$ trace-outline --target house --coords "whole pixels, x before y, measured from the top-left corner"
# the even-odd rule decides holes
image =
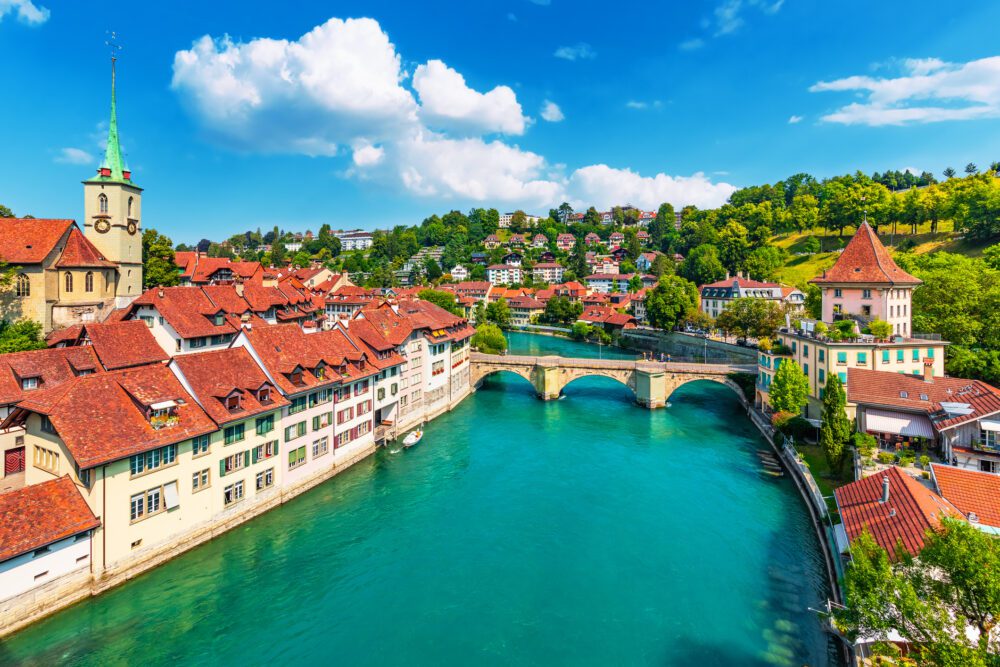
[[[575,281],[571,281],[558,285],[554,285],[554,295],[565,298],[574,303],[581,302],[588,293],[588,289],[583,285]]]
[[[526,240],[523,234],[516,233],[511,235],[508,241],[507,245],[512,248],[517,247],[524,247],[526,244]]]
[[[631,312],[639,323],[648,323],[648,320],[646,306],[646,297],[648,288],[644,288],[632,295],[629,307]]]
[[[483,243],[485,248],[490,249],[494,249],[499,247],[501,243],[498,237],[494,234],[490,234],[485,238]]]
[[[478,252],[472,252],[471,255],[471,260],[473,264],[483,265],[487,264],[488,258],[486,253]]]
[[[834,494],[847,542],[852,542],[865,531],[869,532],[878,544],[888,552],[890,559],[897,560],[897,545],[910,555],[916,556],[924,548],[927,532],[940,529],[942,517],[962,518],[961,513],[948,501],[893,465],[882,473],[870,476],[835,489]]]
[[[464,281],[469,277],[469,272],[467,268],[459,264],[454,266],[451,270],[450,273],[453,279],[460,281]]]
[[[622,232],[615,231],[610,234],[608,238],[609,245],[614,246],[620,246],[624,241],[625,237]]]
[[[0,596],[6,599],[27,593],[43,586],[52,587],[67,584],[83,575],[84,581],[90,577],[92,536],[101,523],[81,495],[77,487],[67,475],[51,479],[0,495],[0,568]]]
[[[585,235],[584,241],[587,246],[600,245],[601,241],[600,237],[595,233],[591,232]]]
[[[349,320],[359,310],[379,298],[377,290],[353,286],[345,286],[325,296],[323,302],[324,313],[326,317],[323,324],[324,329],[331,329],[339,320]]]
[[[538,262],[532,269],[532,276],[534,281],[546,283],[558,283],[562,282],[565,271],[564,267],[558,263],[554,262]]]
[[[603,273],[591,274],[585,278],[588,287],[593,291],[605,294],[613,292],[628,292],[629,288],[629,284],[634,274]]]
[[[500,213],[498,222],[499,227],[505,229],[510,227],[515,213],[513,212],[506,213]],[[540,219],[538,215],[525,214],[525,224],[528,226],[533,226],[537,224]]]
[[[821,283],[824,323],[830,329],[836,328],[836,322],[845,321],[850,333],[816,333],[816,322],[806,319],[783,326],[776,332],[774,349],[759,354],[757,389],[754,402],[759,406],[768,407],[768,388],[782,359],[792,358],[805,373],[809,382],[809,395],[804,417],[818,418],[821,413],[822,393],[830,373],[837,373],[842,383],[847,383],[849,368],[864,368],[923,376],[928,361],[934,378],[944,376],[945,341],[898,333],[887,339],[877,339],[860,331],[871,318],[888,313],[895,331],[910,332],[910,315],[909,300],[915,278],[910,277],[897,266],[869,226],[863,223],[832,268],[825,273]],[[864,282],[852,283],[853,276]],[[844,297],[853,294],[850,300]]]
[[[264,268],[259,262],[251,261],[237,261],[222,257],[211,257],[197,251],[180,251],[175,253],[175,263],[181,271],[180,276],[180,282],[181,286],[192,285],[199,285],[230,284],[237,282],[264,282]]]
[[[595,326],[599,326],[609,333],[637,327],[636,318],[626,313],[621,313],[609,306],[586,306],[578,320]]]
[[[548,247],[548,238],[544,235],[539,233],[534,236],[532,240],[532,247],[538,249],[542,249]]]
[[[335,232],[334,234],[341,242],[341,251],[365,250],[371,247],[373,243],[373,233],[360,230],[345,231]]]
[[[566,233],[562,233],[557,236],[556,241],[556,245],[559,250],[566,252],[570,251],[575,246],[575,238],[572,234]]]
[[[615,247],[610,253],[611,259],[618,263],[622,263],[628,259],[628,254],[627,250],[621,247]]]
[[[932,463],[930,467],[930,476],[937,492],[959,511],[970,525],[995,535],[1000,533],[1000,476],[981,472]]]
[[[615,274],[619,273],[620,267],[619,263],[608,256],[599,256],[595,254],[588,253],[587,262],[593,274]]]
[[[779,283],[757,281],[745,278],[740,274],[735,277],[729,278],[704,285],[699,288],[701,299],[701,310],[714,319],[736,299],[745,298],[754,298],[782,302],[784,298],[783,288]]]
[[[520,267],[523,262],[523,255],[514,251],[503,256],[501,263],[513,266]]]
[[[522,271],[520,267],[506,264],[492,265],[487,268],[487,279],[493,285],[508,285],[522,282]]]
[[[1000,390],[982,381],[950,377],[935,377],[933,363],[924,363],[925,375],[915,376],[893,372],[894,361],[889,354],[884,362],[878,360],[877,365],[887,370],[847,369],[847,399],[855,408],[859,431],[874,435],[884,448],[894,449],[918,440],[927,441],[938,448],[944,459],[961,468],[1000,474]]]
[[[638,270],[645,273],[650,272],[657,257],[663,254],[657,251],[658,252],[643,252],[637,258],[635,263]]]
[[[546,250],[538,255],[537,261],[542,262],[552,262],[556,261],[556,257],[554,253],[548,250]]]
[[[104,370],[115,370],[153,363],[160,363],[168,360],[169,356],[159,345],[144,322],[137,320],[130,320],[78,325],[53,333],[46,337],[47,344],[53,348],[83,347],[88,346],[92,347]],[[1,366],[3,357],[0,357]]]
[[[517,296],[506,300],[511,313],[511,323],[515,326],[522,326],[534,323],[535,319],[545,311],[545,304],[530,296]]]
[[[636,234],[638,242],[643,245],[648,245],[650,241],[650,235],[645,229],[640,229]]]

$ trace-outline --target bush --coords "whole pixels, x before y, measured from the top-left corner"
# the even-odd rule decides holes
[[[897,244],[895,250],[898,252],[906,252],[911,250],[916,247],[915,241],[911,238],[904,238],[901,242]]]
[[[853,436],[853,445],[863,457],[871,457],[876,447],[876,441],[873,435],[862,433],[855,433]]]
[[[885,464],[892,464],[895,460],[895,455],[889,452],[879,452],[877,456],[879,462]]]
[[[922,455],[919,459],[921,468],[925,470],[929,470],[930,459],[927,455]]]

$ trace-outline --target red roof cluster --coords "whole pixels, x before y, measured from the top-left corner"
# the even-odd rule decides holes
[[[114,370],[147,364],[167,361],[169,357],[156,341],[145,322],[138,320],[129,320],[75,325],[51,334],[46,339],[50,347],[91,346],[105,369]]]
[[[872,228],[867,223],[863,223],[835,263],[834,266],[810,282],[820,284],[847,284],[852,283],[902,285],[914,286],[921,284],[920,280],[904,271],[896,264]]]
[[[67,219],[34,219],[0,218],[0,260],[12,265],[38,264],[48,257],[71,228],[76,228],[75,221]]]
[[[98,527],[100,523],[80,494],[76,486],[68,476],[27,486],[0,495],[0,549],[0,562]]]
[[[43,390],[54,388],[83,374],[104,372],[93,347],[74,347],[72,348],[54,348],[5,354],[0,356],[0,404],[7,405],[17,403],[26,397]],[[33,389],[24,389],[24,380],[33,381],[37,388]]]
[[[972,523],[1000,528],[1000,475],[937,464],[931,464],[931,473],[940,494],[959,510]]]
[[[66,240],[66,244],[55,266],[59,268],[116,268],[117,264],[105,258],[103,254],[83,234],[77,227],[73,225]]]

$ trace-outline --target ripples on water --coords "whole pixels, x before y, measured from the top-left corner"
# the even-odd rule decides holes
[[[628,390],[605,378],[584,378],[568,385],[564,401],[540,403],[525,380],[502,373],[456,410],[429,424],[419,446],[394,454],[385,449],[326,484],[128,584],[31,627],[0,646],[0,664],[143,665],[203,664],[492,665],[827,665],[830,647],[811,611],[825,598],[821,559],[804,509],[790,482],[761,477],[754,450],[763,446],[727,388],[704,382],[686,385],[672,397],[673,408],[651,412],[633,406]],[[574,353],[556,340],[539,353]]]

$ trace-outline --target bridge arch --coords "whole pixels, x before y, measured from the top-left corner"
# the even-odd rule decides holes
[[[678,378],[676,382],[668,383],[666,395],[666,400],[669,401],[675,392],[683,386],[696,382],[705,381],[723,385],[732,390],[738,400],[745,406],[747,405],[747,400],[741,387],[731,379],[725,376],[692,376],[688,377]]]
[[[580,379],[591,377],[607,378],[626,388],[635,396],[637,395],[636,379],[634,370],[575,369],[563,369],[556,377],[555,381],[547,385],[546,389],[560,395],[567,386]]]

